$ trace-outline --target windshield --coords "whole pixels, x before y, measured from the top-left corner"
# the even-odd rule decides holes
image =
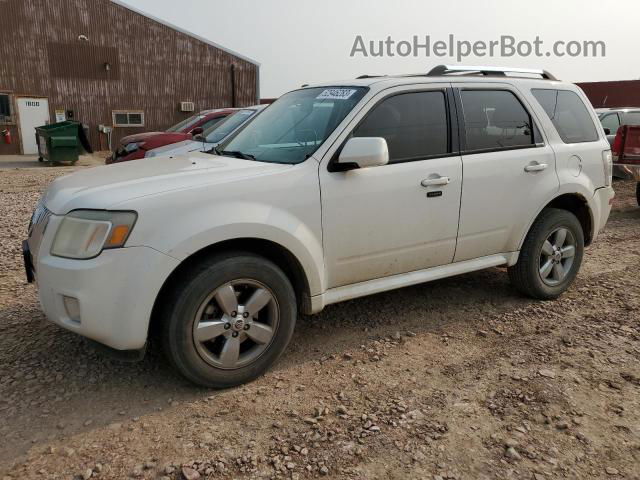
[[[229,116],[221,122],[220,122],[202,133],[205,138],[207,143],[219,143],[226,137],[244,123],[256,113],[256,110],[244,109],[236,112]]]
[[[258,161],[293,164],[302,162],[312,155],[366,93],[367,89],[360,87],[344,87],[324,88],[308,88],[291,92],[279,98],[236,136],[218,150],[233,152],[238,152],[253,157]]]
[[[173,126],[167,129],[166,132],[180,132],[184,130],[190,130],[190,127],[196,123],[205,116],[198,114],[184,120]]]

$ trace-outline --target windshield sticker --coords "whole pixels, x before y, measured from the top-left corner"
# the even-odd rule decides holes
[[[332,89],[325,89],[321,94],[316,97],[316,99],[324,99],[341,100],[345,100],[351,97],[357,90],[355,89],[334,88]]]

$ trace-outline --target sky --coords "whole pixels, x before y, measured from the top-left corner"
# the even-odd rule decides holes
[[[364,74],[390,74],[426,72],[438,64],[488,65],[547,69],[558,78],[572,82],[640,79],[640,64],[635,51],[640,43],[640,29],[636,26],[640,15],[640,3],[636,0],[620,0],[614,3],[597,0],[537,0],[533,2],[506,0],[327,0],[311,2],[306,0],[120,0],[129,5],[257,61],[261,64],[261,97],[276,97],[303,84],[352,78]],[[508,44],[510,36],[517,42],[541,39],[542,43],[538,49],[542,56],[502,55],[499,47],[494,47],[494,56],[475,56],[471,50],[470,56],[460,59],[447,48],[438,51],[446,56],[436,57],[433,49],[427,57],[424,48],[413,49],[413,38],[424,45],[426,36],[430,37],[432,46],[437,41],[448,41],[451,34],[455,43],[502,41]],[[567,56],[567,42],[579,42],[571,47],[585,50],[584,41],[603,42],[597,57]],[[378,50],[378,42],[389,38],[394,42],[391,49],[384,48],[384,56],[373,56]],[[557,41],[566,42],[556,47],[563,57],[552,50]],[[396,48],[400,42],[407,42],[402,45],[402,57]],[[527,47],[523,43],[520,53],[526,53]],[[467,49],[463,43],[460,49],[464,54]],[[475,52],[482,54],[481,44]],[[374,40],[374,51],[368,46]]]

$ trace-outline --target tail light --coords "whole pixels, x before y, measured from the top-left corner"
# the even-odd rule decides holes
[[[629,164],[636,165],[640,164],[640,126],[634,125],[623,125],[618,129],[612,148],[613,162],[621,164]]]
[[[605,186],[612,186],[613,163],[612,150],[606,150],[602,152],[602,156],[605,178]]]
[[[625,137],[626,130],[624,127],[620,127],[617,132],[612,146],[612,154],[615,158],[616,163],[617,162],[623,150],[624,141]]]

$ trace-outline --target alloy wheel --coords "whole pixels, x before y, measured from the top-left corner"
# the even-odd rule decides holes
[[[577,242],[575,237],[569,229],[561,227],[552,232],[543,243],[540,254],[539,274],[543,282],[550,286],[555,286],[563,282],[571,270],[576,252]]]
[[[193,337],[196,349],[201,357],[212,366],[223,369],[236,369],[244,367],[252,363],[266,351],[273,340],[279,321],[279,309],[274,293],[265,285],[252,279],[238,279],[220,286],[208,295],[197,310],[193,328]]]

